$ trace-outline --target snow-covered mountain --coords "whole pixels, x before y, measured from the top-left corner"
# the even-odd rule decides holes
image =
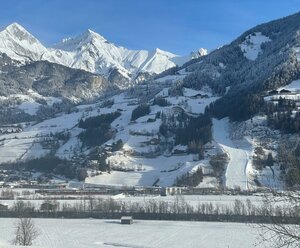
[[[4,30],[0,32],[0,51],[6,54],[13,59],[18,60],[23,62],[30,60],[40,60],[42,55],[48,51],[36,38],[24,29],[23,27],[16,23],[13,23],[5,28]]]
[[[109,42],[103,37],[96,33],[90,30],[89,30],[74,38],[64,40],[58,44],[55,45],[55,48],[71,53],[74,57],[70,66],[87,70],[93,72],[95,72],[107,75],[112,68],[116,68],[125,73],[125,75],[137,74],[138,72],[159,73],[177,64],[171,60],[180,56],[158,49],[154,51],[138,50],[129,50],[123,47],[119,47]]]
[[[67,177],[74,178],[77,172],[85,171],[88,183],[106,185],[144,185],[151,186],[190,185],[200,187],[215,187],[246,190],[250,190],[265,186],[281,189],[287,186],[299,185],[300,171],[299,167],[300,161],[299,121],[300,35],[300,13],[252,28],[230,43],[215,50],[206,56],[206,51],[201,49],[184,58],[158,49],[152,53],[147,51],[134,51],[114,45],[98,34],[90,30],[77,37],[65,40],[51,48],[46,48],[18,24],[13,24],[1,32],[2,41],[0,50],[9,55],[0,54],[0,120],[4,126],[0,132],[0,164],[25,162],[31,170],[31,160],[44,158],[56,162],[54,173],[61,174],[65,173]],[[190,58],[189,62],[181,66],[169,69],[152,78],[122,92],[116,86],[124,86],[122,79],[132,80],[135,76],[158,72],[176,64],[180,65]],[[24,63],[34,60],[49,60],[45,61],[35,61],[18,67],[8,56]],[[91,73],[85,70],[104,74],[107,78]],[[92,101],[94,96],[98,97],[96,102]],[[36,164],[42,164],[43,159]]]
[[[117,69],[118,73],[128,80],[135,79],[140,73],[157,74],[177,65],[181,65],[191,59],[199,56],[206,55],[207,51],[201,48],[198,52],[194,52],[187,56],[182,57],[159,49],[158,48],[153,51],[141,50],[130,50],[120,46],[117,46],[109,42],[103,37],[93,31],[89,30],[74,38],[69,38],[63,40],[52,48],[48,48],[41,44],[41,42],[20,25],[16,23],[13,23],[0,32],[0,52],[5,53],[12,59],[25,63],[32,61],[46,60],[50,62],[61,64],[72,68],[81,69],[94,73],[101,74],[108,78],[111,72]]]

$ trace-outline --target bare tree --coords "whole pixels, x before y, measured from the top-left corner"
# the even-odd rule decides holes
[[[27,246],[31,246],[34,239],[35,240],[38,236],[38,230],[35,225],[31,218],[20,218],[17,224],[16,225],[15,238],[13,242],[16,245]]]
[[[262,242],[265,242],[269,245],[271,245],[276,248],[300,248],[300,191],[287,191],[278,193],[274,193],[266,196],[265,201],[270,207],[271,210],[269,216],[271,224],[260,224],[261,230],[260,236]],[[276,212],[276,205],[284,206],[283,209],[284,213],[280,212]],[[286,216],[281,219],[274,218],[282,215]]]

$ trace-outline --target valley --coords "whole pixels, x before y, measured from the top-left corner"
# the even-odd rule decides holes
[[[185,55],[179,55],[157,48],[142,49],[137,40],[133,43],[140,49],[127,48],[109,41],[98,33],[89,29],[78,35],[76,29],[69,33],[73,36],[52,45],[46,45],[16,22],[6,25],[0,34],[0,248],[15,247],[10,244],[22,244],[18,232],[23,220],[33,227],[38,226],[40,233],[35,238],[34,247],[201,247],[262,247],[277,244],[281,248],[287,245],[293,248],[299,246],[300,125],[300,12],[250,28],[229,43],[209,50],[202,48]],[[128,44],[129,37],[122,32],[117,40]],[[57,26],[52,38],[66,34]],[[180,44],[168,38],[167,47]],[[12,227],[17,217],[20,221],[15,232]],[[177,35],[177,27],[173,19],[174,27],[168,26]],[[123,216],[124,221],[131,225],[119,225]],[[186,37],[186,45],[194,40]]]

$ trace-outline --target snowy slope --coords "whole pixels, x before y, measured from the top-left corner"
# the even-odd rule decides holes
[[[250,60],[256,60],[256,59],[261,52],[262,52],[261,45],[266,42],[270,42],[272,40],[268,37],[261,34],[263,33],[259,32],[256,32],[247,36],[242,44],[240,44],[240,47],[246,58]]]
[[[192,96],[203,92],[184,88],[184,95],[179,97],[171,96],[165,98],[170,102],[170,106],[162,107],[155,105],[151,105],[151,111],[148,115],[138,118],[135,122],[130,122],[132,111],[138,106],[136,98],[130,98],[124,93],[112,97],[114,104],[110,107],[100,107],[103,102],[77,106],[78,112],[76,111],[68,114],[62,113],[36,124],[30,125],[18,133],[6,134],[0,135],[0,163],[13,162],[17,160],[23,160],[31,158],[38,158],[44,156],[50,152],[49,148],[44,141],[49,139],[50,134],[56,134],[62,132],[71,134],[67,141],[61,143],[56,151],[56,155],[62,158],[70,160],[78,153],[84,154],[87,150],[82,148],[80,140],[78,136],[83,130],[77,125],[81,118],[85,118],[113,112],[120,111],[121,115],[117,119],[112,122],[111,126],[117,131],[113,138],[105,143],[109,145],[120,139],[123,141],[124,145],[122,150],[112,153],[108,159],[107,159],[113,169],[110,173],[103,173],[99,175],[92,175],[86,179],[86,182],[95,184],[116,185],[126,185],[130,186],[139,185],[146,185],[150,186],[157,182],[162,186],[168,186],[173,184],[177,177],[200,168],[207,167],[207,161],[195,161],[195,156],[191,154],[172,155],[169,151],[166,155],[163,152],[153,157],[145,156],[158,148],[158,144],[147,144],[150,140],[159,138],[159,128],[162,122],[162,119],[157,119],[153,122],[148,122],[148,119],[155,118],[157,112],[163,112],[167,114],[172,114],[179,107],[183,109],[188,113],[192,115],[196,115],[204,112],[205,107],[210,103],[219,97],[213,96],[203,99],[195,99]],[[34,106],[26,106],[24,104],[18,107],[25,107],[29,113],[36,111]],[[158,95],[162,95],[168,92],[168,88],[164,88]],[[214,186],[208,179],[207,184],[202,186]],[[131,151],[141,155],[131,156]],[[28,97],[28,105],[32,104],[31,99]],[[49,99],[49,105],[53,101],[58,99]],[[187,147],[181,147],[183,150]],[[119,171],[120,169],[128,171]]]
[[[225,178],[225,186],[228,188],[233,189],[238,187],[242,190],[248,190],[248,176],[249,158],[250,145],[247,147],[239,147],[233,143],[229,136],[229,122],[227,118],[220,120],[213,119],[213,132],[215,141],[219,144],[229,157],[229,162],[226,169]]]

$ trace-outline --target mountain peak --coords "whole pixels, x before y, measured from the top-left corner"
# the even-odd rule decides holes
[[[6,27],[1,33],[5,33],[14,39],[17,40],[21,41],[26,40],[30,43],[32,44],[34,43],[38,43],[38,40],[31,34],[22,26],[19,24],[15,22]]]
[[[208,50],[203,48],[201,48],[197,51],[192,51],[190,54],[191,59],[195,59],[206,55],[208,54]]]
[[[158,48],[156,48],[154,52],[154,54],[157,54],[169,57],[171,58],[176,56],[178,56],[170,52],[162,50]]]
[[[25,28],[16,22],[14,22],[12,23],[5,28],[5,30],[12,32],[17,31],[25,31],[27,32]]]
[[[81,35],[79,36],[86,36],[92,39],[98,39],[105,42],[106,41],[107,41],[105,38],[96,32],[90,29],[88,29]]]
[[[54,45],[54,47],[59,49],[69,51],[73,51],[92,42],[93,41],[107,42],[107,40],[99,34],[90,29],[87,29],[86,31],[77,36],[73,38],[70,38],[64,39],[60,42]]]

